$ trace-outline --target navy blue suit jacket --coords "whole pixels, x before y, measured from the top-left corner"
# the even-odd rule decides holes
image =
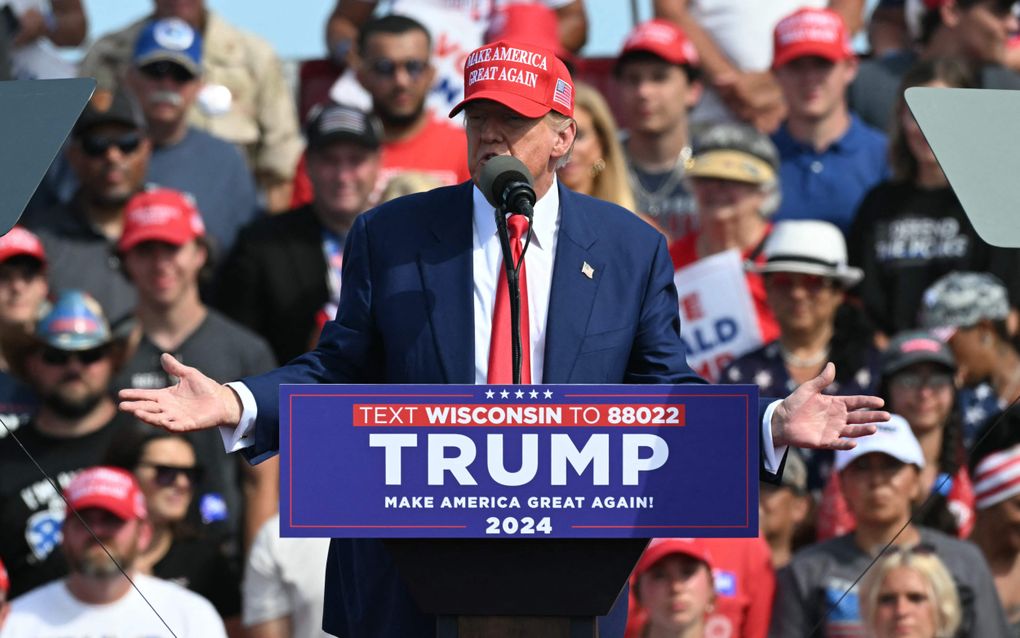
[[[358,217],[346,240],[340,305],[336,320],[326,325],[317,349],[268,374],[243,379],[259,404],[253,446],[243,452],[254,463],[275,453],[278,446],[278,385],[289,383],[398,383],[470,384],[475,382],[472,251],[473,241],[473,198],[471,182],[394,200]],[[706,383],[688,367],[682,342],[673,268],[663,236],[625,209],[559,187],[560,220],[548,312],[543,382],[566,384],[661,384]],[[378,541],[332,541],[327,574],[325,629],[342,636],[432,635],[435,623],[415,609]],[[581,272],[585,261],[595,270],[591,279]]]

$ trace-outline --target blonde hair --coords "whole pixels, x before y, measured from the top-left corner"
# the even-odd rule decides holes
[[[378,203],[383,203],[399,197],[430,190],[444,185],[442,181],[433,175],[427,173],[415,171],[407,171],[398,174],[389,179],[381,193]]]
[[[636,211],[636,201],[628,180],[628,172],[623,150],[618,138],[618,129],[609,107],[605,100],[597,90],[588,84],[577,82],[575,86],[575,110],[582,107],[591,117],[594,129],[603,151],[604,168],[594,179],[591,196],[614,203],[632,211]]]
[[[897,548],[891,549],[867,574],[861,583],[860,598],[860,607],[862,620],[867,628],[874,629],[878,605],[878,598],[881,587],[890,572],[901,567],[910,569],[920,575],[927,585],[928,594],[931,598],[935,612],[936,638],[952,638],[956,633],[962,618],[961,607],[957,589],[952,577],[943,563],[933,551],[919,551],[914,548]]]

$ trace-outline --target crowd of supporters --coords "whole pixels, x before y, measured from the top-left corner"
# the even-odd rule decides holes
[[[83,44],[88,22],[80,0],[7,2],[0,25],[0,78],[94,76],[99,86],[20,220],[0,248],[0,637],[103,635],[99,629],[126,622],[144,635],[222,635],[267,638],[320,636],[326,540],[279,538],[278,466],[227,456],[217,432],[172,435],[141,426],[115,408],[119,388],[164,388],[177,382],[161,366],[163,352],[223,383],[267,370],[310,349],[339,304],[345,236],[358,215],[389,199],[470,179],[462,121],[445,116],[461,96],[463,57],[483,41],[520,41],[550,49],[575,76],[577,137],[568,163],[558,169],[559,185],[623,206],[662,232],[672,256],[690,365],[712,382],[758,385],[762,396],[784,397],[833,361],[837,374],[827,393],[880,395],[894,418],[849,452],[790,451],[780,485],[762,485],[757,539],[653,539],[630,578],[628,638],[670,636],[690,638],[839,636],[1020,637],[1020,411],[1009,408],[1020,393],[1020,250],[994,247],[978,236],[902,96],[909,86],[1020,89],[1020,26],[1014,0],[652,0],[653,18],[634,26],[612,59],[585,58],[580,52],[605,0],[338,0],[325,26],[327,58],[304,63],[295,87],[267,41],[232,25],[202,0],[154,0],[151,15],[95,39],[75,69],[53,50]],[[111,560],[115,557],[161,614],[151,614]],[[85,522],[110,546],[110,557],[91,544]],[[866,55],[850,46],[855,33],[867,40]],[[66,515],[64,496],[86,516]]]

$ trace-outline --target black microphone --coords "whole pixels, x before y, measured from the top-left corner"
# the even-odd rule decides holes
[[[519,160],[511,156],[500,155],[492,158],[486,162],[479,180],[480,189],[488,201],[494,208],[508,212],[524,214],[530,219],[533,213],[532,208],[536,201],[532,175],[526,166]]]

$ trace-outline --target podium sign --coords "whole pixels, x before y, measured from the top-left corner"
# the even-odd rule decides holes
[[[394,538],[604,538],[682,536],[750,537],[758,535],[759,422],[756,386],[547,385],[521,386],[447,385],[285,385],[281,387],[281,532],[284,536]]]

